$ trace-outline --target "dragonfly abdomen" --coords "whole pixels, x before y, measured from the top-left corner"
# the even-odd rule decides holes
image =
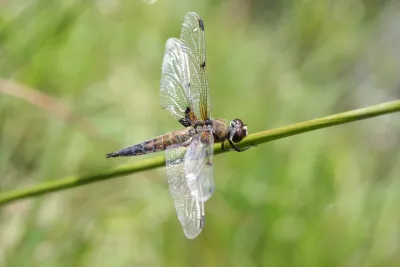
[[[128,156],[137,156],[145,154],[152,153],[164,150],[170,145],[179,144],[187,141],[190,137],[189,131],[186,129],[175,131],[174,132],[163,135],[143,142],[139,144],[136,144],[126,148],[124,148],[115,152],[107,154],[106,155],[107,158],[111,157]]]

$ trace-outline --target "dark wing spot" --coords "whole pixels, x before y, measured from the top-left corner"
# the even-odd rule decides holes
[[[203,22],[201,18],[198,18],[199,27],[200,27],[203,32],[204,30],[204,26]]]
[[[190,121],[186,118],[182,118],[178,121],[185,127],[189,127],[191,125]]]
[[[200,64],[201,68],[205,69],[206,67],[206,62],[204,61],[201,65]]]

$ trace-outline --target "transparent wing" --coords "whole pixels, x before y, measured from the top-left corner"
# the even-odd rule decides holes
[[[190,90],[189,71],[187,55],[184,51],[181,41],[175,38],[169,38],[166,43],[162,66],[162,74],[160,86],[160,103],[161,107],[169,111],[173,117],[174,117],[178,120],[185,118],[185,111],[187,107],[190,107],[188,96],[190,96]]]
[[[186,178],[184,161],[186,149],[185,146],[175,145],[167,147],[166,152],[166,170],[170,193],[173,199],[179,221],[187,238],[194,239],[202,230],[204,223],[204,203],[197,200],[202,199],[202,188],[199,179],[195,179],[188,182]],[[190,185],[190,191],[189,188],[189,183]]]
[[[197,119],[205,120],[211,117],[211,102],[207,79],[206,66],[206,48],[204,30],[204,25],[200,17],[195,12],[190,12],[186,14],[183,22],[180,40],[173,38],[167,39],[162,66],[162,75],[160,87],[160,106],[168,111],[178,120],[185,118],[185,111],[188,106],[193,111]]]
[[[208,86],[208,82],[206,70],[206,45],[204,29],[204,24],[200,16],[193,12],[189,12],[185,16],[182,27],[180,39],[185,53],[187,55],[189,71],[190,93],[188,96],[192,109],[198,118],[205,120],[211,117],[211,98]]]
[[[213,156],[213,149],[214,141],[212,133],[207,131],[200,134],[194,136],[189,146],[184,158],[184,165],[185,173],[189,189],[192,193],[192,197],[196,197],[200,196],[199,201],[204,202],[208,200],[212,195],[215,188],[214,181],[212,160]],[[202,194],[197,194],[197,189],[198,180],[200,183]]]

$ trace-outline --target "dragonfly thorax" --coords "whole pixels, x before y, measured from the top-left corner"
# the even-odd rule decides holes
[[[231,121],[229,125],[227,123],[224,119],[212,119],[212,130],[215,140],[213,141],[217,142],[221,142],[229,138],[232,142],[237,143],[239,142],[248,135],[247,126],[239,119],[235,119]]]
[[[220,142],[226,140],[226,139],[229,135],[230,132],[229,127],[227,123],[224,119],[212,119],[212,131],[214,136],[215,142]]]

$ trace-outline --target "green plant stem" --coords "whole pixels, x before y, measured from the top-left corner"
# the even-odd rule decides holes
[[[351,122],[381,115],[400,111],[400,100],[399,100],[350,111],[341,113],[300,123],[290,125],[252,134],[238,145],[242,147],[252,144],[256,145],[298,134],[314,130]],[[121,166],[95,174],[90,174],[82,176],[73,176],[64,178],[23,189],[19,189],[6,192],[0,193],[0,206],[21,199],[37,196],[70,188],[110,179],[129,174],[147,170],[162,166],[166,163],[164,156],[147,159],[130,164]],[[215,144],[215,154],[222,153],[220,144]],[[226,142],[225,147],[229,148],[229,144]]]

